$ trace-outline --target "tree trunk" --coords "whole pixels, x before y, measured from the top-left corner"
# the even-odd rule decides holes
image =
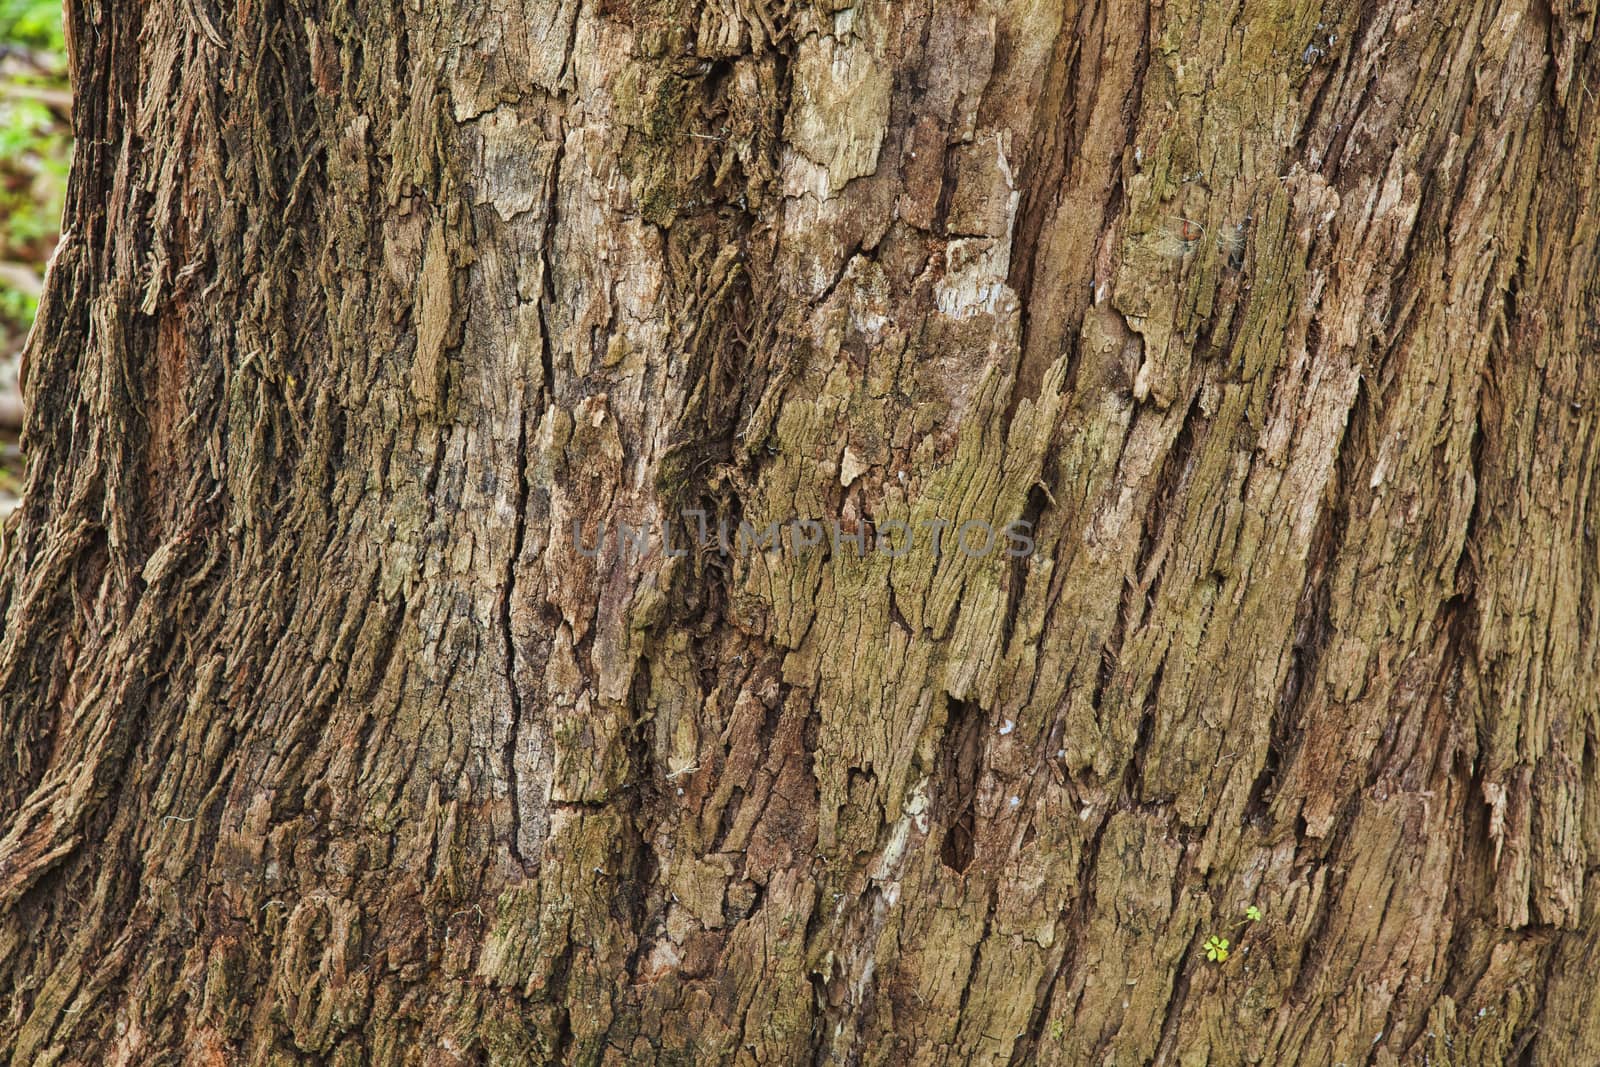
[[[1600,59],[1594,0],[1136,5],[1115,0],[389,0],[70,0],[78,145],[65,230],[28,358],[28,495],[6,530],[0,658],[0,1058],[16,1064],[1141,1064],[1600,1064],[1600,321]],[[1033,551],[966,552],[962,530],[1026,532]]]

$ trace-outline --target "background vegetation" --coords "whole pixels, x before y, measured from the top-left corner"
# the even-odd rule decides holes
[[[57,238],[71,150],[70,98],[59,0],[0,0],[0,516],[10,512],[20,485],[21,460],[17,445],[19,360],[27,333],[33,321],[44,270]]]

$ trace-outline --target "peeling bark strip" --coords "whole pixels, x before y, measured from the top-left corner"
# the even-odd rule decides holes
[[[835,0],[416,0],[71,2],[79,146],[63,238],[29,356],[28,497],[6,528],[0,616],[0,1059],[13,1063],[1600,1064],[1600,271],[1600,50],[1593,2],[1164,3]],[[673,528],[687,546],[695,512],[758,532],[797,516],[834,518],[844,530],[1031,523],[1033,552],[592,553],[570,530]]]

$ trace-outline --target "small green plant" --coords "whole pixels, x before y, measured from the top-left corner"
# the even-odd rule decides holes
[[[1208,959],[1220,964],[1226,962],[1230,955],[1228,939],[1212,935],[1204,945]]]
[[[1248,921],[1253,923],[1261,921],[1262,915],[1261,910],[1256,905],[1252,904],[1245,909],[1245,914]]]

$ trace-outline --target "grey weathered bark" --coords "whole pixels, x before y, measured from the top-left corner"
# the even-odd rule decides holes
[[[28,496],[8,527],[0,595],[0,1051],[13,1063],[1600,1063],[1600,773],[1597,769],[1599,114],[1592,0],[1175,3],[817,0],[72,1],[78,144],[66,229],[29,357]],[[581,552],[570,525],[678,523],[689,509],[755,527],[799,517],[878,531],[897,519],[1036,523],[1034,555]]]

